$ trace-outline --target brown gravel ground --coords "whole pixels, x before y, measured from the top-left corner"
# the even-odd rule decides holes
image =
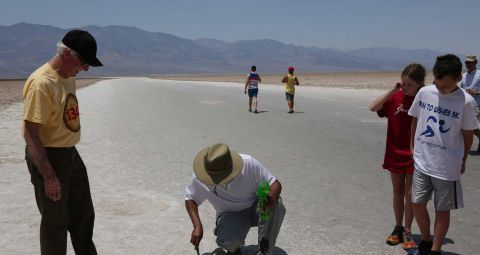
[[[301,86],[328,87],[335,87],[361,89],[387,89],[393,87],[396,82],[400,81],[400,72],[370,72],[360,73],[301,73],[297,74]],[[246,74],[244,75],[163,75],[152,77],[152,78],[170,80],[201,81],[228,82],[237,82],[244,83],[246,78]],[[285,74],[260,74],[262,79],[262,83],[267,84],[276,84],[281,85],[282,78]],[[426,80],[426,85],[433,81],[432,73],[428,73]]]
[[[0,80],[0,110],[2,110],[9,106],[10,104],[22,101],[22,91],[25,80],[17,79],[19,80],[15,80]],[[77,88],[79,89],[90,85],[94,83],[105,79],[101,78],[77,78],[76,80]]]

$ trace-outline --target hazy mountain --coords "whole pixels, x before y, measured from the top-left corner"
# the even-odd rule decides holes
[[[209,38],[190,40],[163,33],[148,32],[134,27],[118,26],[90,26],[83,28],[93,34],[98,44],[98,55],[105,66],[100,68],[91,68],[89,72],[81,74],[85,76],[140,76],[164,74],[219,73],[246,73],[251,65],[255,64],[261,72],[284,72],[287,66],[296,66],[299,72],[356,71],[371,71],[400,70],[409,62],[419,62],[430,68],[436,57],[442,53],[429,50],[407,50],[392,48],[373,48],[345,51],[329,48],[305,47],[282,43],[278,41],[266,39],[260,40],[244,40],[231,43]],[[10,26],[0,26],[0,78],[22,78],[27,76],[37,67],[47,61],[54,55],[56,42],[60,40],[68,30],[50,26],[21,23]]]

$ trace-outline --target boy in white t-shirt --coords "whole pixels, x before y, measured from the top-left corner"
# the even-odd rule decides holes
[[[412,192],[413,211],[421,233],[421,241],[418,246],[419,254],[440,254],[441,246],[449,228],[450,216],[450,210],[463,208],[463,196],[459,177],[465,172],[465,164],[473,139],[473,131],[478,125],[475,115],[475,102],[472,96],[456,85],[461,79],[462,63],[456,55],[450,54],[438,57],[433,68],[434,79],[434,86],[427,86],[421,89],[416,96],[408,113],[413,117],[412,124],[412,141],[415,172],[413,177]],[[426,204],[434,193],[434,198],[436,214],[433,243],[430,232],[430,220]]]

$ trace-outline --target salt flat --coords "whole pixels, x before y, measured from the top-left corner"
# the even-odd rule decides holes
[[[276,254],[407,254],[399,247],[389,247],[383,242],[394,223],[391,202],[391,187],[389,174],[381,169],[385,144],[386,122],[367,110],[369,101],[383,92],[376,90],[359,90],[335,88],[297,87],[295,114],[288,114],[282,86],[261,85],[259,95],[259,114],[249,113],[242,83],[174,81],[139,78],[122,78],[100,82],[78,91],[82,125],[82,140],[77,147],[87,165],[96,213],[94,240],[100,254],[196,254],[190,243],[191,224],[183,204],[184,188],[192,175],[192,160],[198,151],[212,143],[221,142],[229,144],[232,150],[253,155],[277,176],[283,185],[283,197],[287,213],[277,244]],[[39,254],[38,232],[40,217],[35,205],[33,190],[23,158],[24,143],[20,135],[22,103],[15,103],[0,112],[0,175],[0,208],[0,254]],[[480,236],[478,215],[480,210],[480,157],[472,154],[469,160],[463,183],[466,208],[454,212],[444,251],[448,254],[475,254]],[[213,250],[215,246],[213,233],[214,211],[207,201],[200,210],[205,232],[200,248],[201,253]],[[253,229],[249,234],[244,251],[249,255],[255,248],[256,233]],[[418,234],[418,228],[414,225],[414,233]]]

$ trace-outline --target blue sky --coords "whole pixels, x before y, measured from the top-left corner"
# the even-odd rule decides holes
[[[62,0],[1,0],[0,17],[0,25],[7,26],[22,22],[57,26],[63,28],[83,27],[89,25],[119,25],[132,26],[152,32],[162,32],[185,38],[194,39],[208,37],[230,42],[238,40],[261,39],[272,39],[291,44],[348,50],[369,47],[394,47],[408,49],[429,49],[460,54],[473,54],[480,55],[480,35],[478,22],[480,13],[480,0],[333,0],[329,1],[317,0],[243,0],[239,1],[225,0],[129,0]]]

